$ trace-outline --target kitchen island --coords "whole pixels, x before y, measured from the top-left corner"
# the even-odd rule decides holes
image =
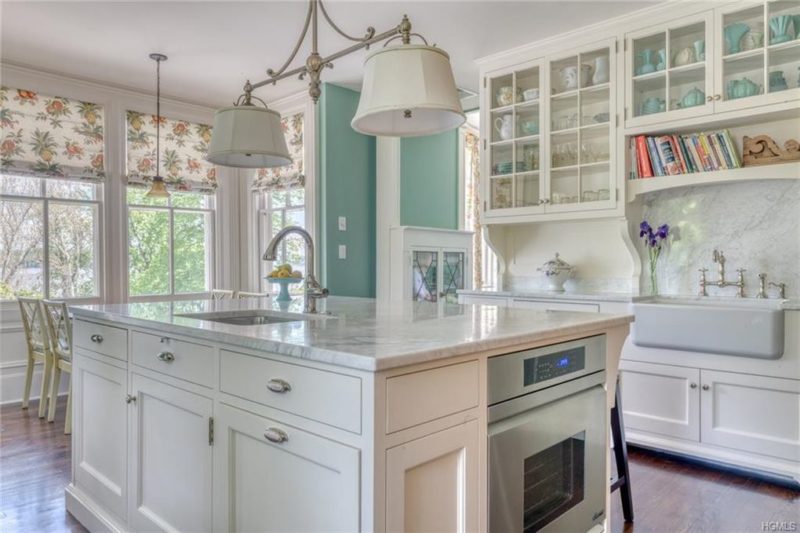
[[[74,307],[74,336],[72,481],[66,490],[67,509],[92,531],[487,531],[489,490],[487,364],[492,357],[594,337],[602,348],[605,369],[601,411],[607,416],[622,346],[628,333],[631,316],[566,312],[545,312],[487,306],[419,303],[380,305],[373,300],[330,297],[318,315],[301,315],[301,302],[283,304],[267,299],[141,303]],[[607,494],[608,460],[596,488]]]

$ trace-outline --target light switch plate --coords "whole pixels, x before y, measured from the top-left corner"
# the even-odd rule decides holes
[[[347,249],[346,250],[346,245],[339,245],[338,249],[338,253],[339,259],[346,259]]]
[[[346,217],[342,216],[341,216],[339,217],[338,218],[338,227],[339,231],[346,231],[347,229],[347,221]]]

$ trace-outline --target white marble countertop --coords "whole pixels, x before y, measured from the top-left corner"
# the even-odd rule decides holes
[[[263,325],[241,326],[181,316],[189,313],[222,312],[243,314],[258,309],[277,314],[302,312],[302,298],[286,305],[269,298],[237,300],[204,300],[76,306],[71,308],[77,318],[98,319],[151,329],[170,334],[177,334],[361,370],[376,371],[557,337],[630,324],[634,316],[560,311],[537,311],[511,308],[422,302],[386,305],[370,299],[331,297],[320,302],[321,311],[331,315],[293,315],[307,320]]]
[[[773,298],[767,299],[759,299],[752,297],[744,298],[711,296],[703,297],[696,295],[662,295],[658,296],[640,295],[633,295],[629,293],[597,292],[572,293],[568,292],[549,292],[545,291],[537,292],[514,291],[478,290],[461,290],[457,292],[462,295],[525,299],[542,299],[572,301],[599,301],[633,303],[650,303],[657,299],[662,302],[677,301],[691,301],[700,304],[736,304],[748,305],[748,301],[753,305],[765,305],[787,310],[800,310],[800,299],[796,298],[780,299]]]
[[[458,294],[477,296],[517,298],[522,299],[539,299],[573,301],[601,301],[631,303],[640,297],[627,293],[601,292],[583,292],[579,293],[547,291],[508,291],[486,290],[459,290]]]

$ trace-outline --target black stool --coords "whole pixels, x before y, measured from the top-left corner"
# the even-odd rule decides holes
[[[610,413],[611,425],[611,429],[617,473],[617,478],[611,483],[610,490],[613,494],[614,490],[620,489],[620,493],[624,520],[627,522],[634,522],[634,517],[630,481],[627,445],[625,439],[624,425],[622,419],[622,410],[621,395],[618,381],[617,383],[614,408],[613,406]]]

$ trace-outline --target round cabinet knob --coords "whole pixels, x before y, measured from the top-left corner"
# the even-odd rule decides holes
[[[169,363],[173,362],[175,358],[173,353],[169,352],[164,351],[166,352],[161,352],[157,355],[157,359],[164,362]]]
[[[709,102],[711,102],[713,99],[713,97],[709,95],[709,96],[706,97],[706,101]]]
[[[702,388],[704,391],[708,391],[710,388],[710,386],[706,384],[705,383],[702,387]]]
[[[91,341],[99,344],[103,342],[103,338],[102,335],[98,334],[92,334],[90,338]]]
[[[267,383],[267,388],[271,391],[277,393],[283,393],[287,392],[291,390],[291,385],[286,381],[282,379],[278,378],[272,378]]]
[[[690,383],[690,387],[691,389],[695,389],[699,386],[695,383]]]
[[[133,402],[136,402],[136,396],[133,396],[129,394],[127,394],[125,400],[126,403],[129,404]]]
[[[717,94],[716,96],[715,94],[713,100],[717,101],[721,100],[721,95]]]
[[[280,444],[288,441],[288,437],[287,433],[280,429],[276,428],[268,428],[264,433],[264,437],[271,442]]]

